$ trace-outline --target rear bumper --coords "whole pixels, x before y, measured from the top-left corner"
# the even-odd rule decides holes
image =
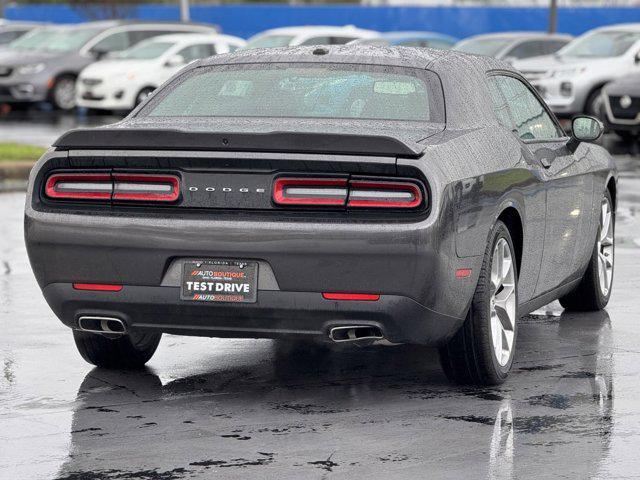
[[[55,283],[43,288],[45,298],[58,317],[69,327],[76,328],[79,316],[94,315],[120,318],[132,330],[151,330],[183,335],[242,338],[305,338],[328,342],[329,331],[333,326],[356,325],[376,326],[382,331],[386,340],[396,343],[413,343],[436,345],[447,339],[458,329],[462,320],[437,313],[408,298],[395,295],[382,295],[378,301],[336,301],[324,299],[320,293],[308,292],[259,291],[257,303],[233,304],[218,304],[181,301],[179,287],[126,286],[119,292],[76,291],[71,284]]]

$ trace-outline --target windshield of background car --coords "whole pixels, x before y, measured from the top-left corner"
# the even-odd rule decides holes
[[[153,42],[145,42],[134,47],[124,51],[119,54],[115,55],[115,58],[122,59],[130,59],[141,60],[158,58],[176,44],[171,42],[151,41]]]
[[[295,37],[291,35],[264,35],[249,40],[247,44],[242,49],[259,48],[267,48],[289,46],[291,42]]]
[[[473,39],[466,41],[460,43],[454,47],[454,50],[477,55],[495,56],[501,52],[504,48],[513,43],[513,39],[510,38],[506,39],[495,38],[493,39]]]
[[[228,65],[195,68],[187,72],[153,98],[141,112],[141,116],[164,117],[258,117],[353,119],[444,123],[443,95],[439,79],[435,73],[419,69],[385,66],[342,64],[323,64],[317,67],[306,64],[277,64]]]
[[[619,56],[623,54],[633,45],[640,40],[640,31],[636,32],[628,31],[602,31],[580,37],[570,43],[558,52],[559,56],[589,58],[602,58]]]
[[[20,50],[34,50],[60,52],[69,52],[78,50],[90,39],[99,33],[99,29],[82,28],[78,29],[43,28],[26,35],[11,43],[10,48]]]

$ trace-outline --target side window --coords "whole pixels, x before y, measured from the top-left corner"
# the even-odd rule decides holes
[[[504,56],[508,57],[512,57],[518,59],[528,58],[545,54],[545,48],[546,42],[542,41],[536,41],[532,40],[530,41],[525,41],[514,47]]]
[[[524,140],[549,140],[561,137],[560,133],[556,125],[544,107],[528,87],[521,81],[513,77],[499,75],[492,78],[503,97],[509,112],[513,121],[514,126],[520,138]]]
[[[350,37],[332,36],[333,37],[329,37],[329,43],[332,45],[342,45],[352,41],[356,39],[354,37]]]
[[[116,52],[121,51],[127,49],[130,45],[129,35],[128,32],[118,32],[107,36],[101,40],[96,43],[91,49],[91,51],[99,53],[103,53]]]
[[[550,40],[545,42],[544,50],[544,54],[550,54],[554,53],[564,46],[569,42],[565,40]]]
[[[10,30],[8,31],[0,32],[0,44],[5,44],[10,42],[18,38],[28,31],[28,30]]]
[[[499,78],[494,76],[488,78],[488,84],[490,95],[493,105],[495,114],[500,124],[501,125],[509,130],[515,130],[515,126],[511,117],[507,103],[498,85],[497,78]]]
[[[430,40],[427,46],[431,48],[440,49],[444,50],[451,49],[453,45],[451,42],[440,40]]]
[[[178,33],[184,33],[186,32],[167,29],[146,29],[134,30],[136,29],[128,31],[131,41],[131,45],[134,45],[144,40],[158,36],[163,35]]]
[[[319,37],[313,37],[306,40],[299,45],[305,46],[312,45],[326,45],[330,44],[330,38],[326,36],[321,36]]]
[[[183,56],[185,63],[189,63],[195,60],[213,55],[215,52],[214,46],[210,44],[197,44],[186,47],[178,52],[177,55]]]

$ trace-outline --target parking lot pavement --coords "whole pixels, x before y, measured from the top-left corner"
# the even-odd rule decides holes
[[[70,332],[55,319],[42,298],[29,268],[22,237],[23,193],[0,194],[0,327],[0,360],[0,479],[128,479],[161,480],[220,477],[273,479],[330,478],[440,479],[475,478],[507,479],[518,478],[638,478],[640,462],[637,451],[640,440],[640,334],[638,285],[640,281],[640,227],[637,216],[640,203],[640,177],[635,158],[623,157],[620,163],[625,172],[619,185],[618,242],[614,292],[606,313],[566,314],[555,304],[521,320],[514,372],[506,383],[498,388],[462,388],[446,383],[433,350],[404,346],[335,349],[299,349],[267,340],[227,340],[165,336],[148,369],[138,372],[110,372],[90,368],[75,351]]]

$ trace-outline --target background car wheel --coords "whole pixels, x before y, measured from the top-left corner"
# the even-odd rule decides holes
[[[517,265],[510,233],[504,223],[498,221],[494,227],[486,250],[475,293],[466,319],[462,327],[448,343],[440,348],[440,359],[445,373],[449,379],[457,383],[491,385],[502,383],[506,378],[512,366],[517,334]]]
[[[607,304],[611,295],[615,253],[615,213],[611,196],[607,189],[601,201],[600,223],[592,255],[585,273],[580,283],[576,289],[560,299],[561,304],[566,310],[583,311],[594,311],[603,309]]]
[[[585,104],[585,113],[588,115],[594,116],[598,118],[603,118],[603,112],[604,102],[602,96],[602,89],[600,88],[593,91],[589,96]]]
[[[135,102],[135,106],[137,106],[145,100],[155,89],[151,87],[147,87],[145,88],[144,88],[137,94]]]
[[[70,75],[65,75],[56,79],[51,91],[51,102],[56,109],[66,111],[73,110],[76,106],[76,78]]]
[[[161,338],[162,333],[136,333],[115,338],[108,338],[100,334],[96,334],[74,330],[73,335],[78,350],[82,357],[88,362],[99,367],[111,369],[121,369],[140,368],[151,359],[157,348]]]
[[[637,136],[630,132],[626,131],[621,131],[617,130],[619,131],[615,131],[616,135],[622,139],[625,142],[629,143],[635,141],[637,138]]]

